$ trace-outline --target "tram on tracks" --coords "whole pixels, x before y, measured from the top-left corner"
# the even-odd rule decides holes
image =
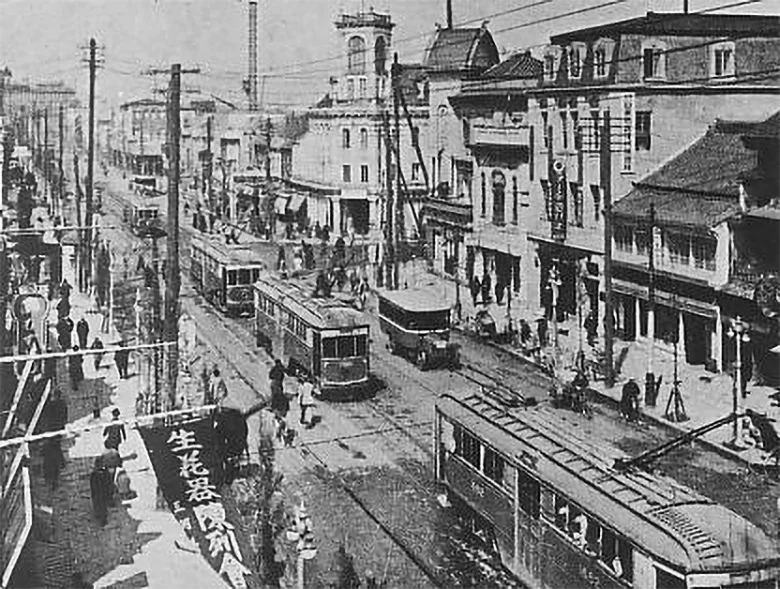
[[[513,410],[481,394],[444,394],[437,400],[435,419],[435,475],[470,528],[512,573],[530,588],[586,587],[652,589],[725,588],[777,589],[780,582],[780,554],[773,540],[743,517],[668,478],[642,471],[616,468],[614,461],[625,457],[615,449],[575,434],[570,425],[543,405]]]
[[[254,329],[258,346],[265,347],[275,357],[287,364],[289,372],[306,374],[316,379],[323,397],[336,400],[356,399],[365,394],[369,381],[369,324],[363,314],[351,305],[351,299],[337,294],[326,298],[314,297],[314,283],[302,278],[283,278],[275,273],[262,273],[254,286],[255,316]]]
[[[123,220],[130,225],[131,231],[136,235],[140,237],[158,237],[164,234],[163,222],[160,216],[160,206],[144,202],[140,202],[125,207],[123,214]]]
[[[266,267],[257,243],[228,244],[217,236],[211,237],[206,234],[194,234],[191,239],[190,275],[197,291],[209,302],[227,315],[252,315],[254,308],[252,285]]]

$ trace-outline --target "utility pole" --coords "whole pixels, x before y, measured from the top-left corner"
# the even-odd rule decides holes
[[[78,154],[74,148],[74,159],[75,197],[74,196],[76,210],[77,226],[82,227],[82,221],[81,204],[82,194]],[[78,232],[77,254],[76,258],[77,266],[77,277],[79,289],[83,292],[85,289],[84,266],[84,252],[83,247],[84,237],[84,232],[81,228]]]
[[[212,117],[210,114],[207,119],[207,138],[206,171],[204,175],[206,182],[206,194],[207,198],[209,215],[212,215],[214,210],[213,193],[212,179],[213,175],[213,167],[212,138]]]
[[[386,288],[393,289],[393,274],[395,251],[394,220],[395,209],[393,181],[392,153],[389,115],[385,109],[383,120],[383,127],[385,142],[385,150],[386,194],[385,229],[386,256],[384,274],[385,279],[384,284]]]
[[[614,387],[615,381],[613,352],[614,342],[614,313],[612,283],[612,241],[613,237],[612,218],[612,197],[611,176],[612,172],[611,157],[611,131],[610,114],[608,110],[603,113],[603,126],[600,135],[600,182],[603,193],[604,217],[604,254],[605,316],[604,320],[605,338],[604,370],[607,387]]]
[[[645,378],[645,403],[649,406],[656,406],[654,366],[655,316],[655,212],[654,203],[651,202],[649,213],[648,242],[648,324],[647,328],[649,342],[647,372]]]
[[[92,262],[92,250],[93,198],[94,148],[95,99],[96,57],[97,44],[95,39],[91,37],[89,47],[89,94],[88,149],[86,193],[86,208],[85,223],[87,227],[85,234],[86,242],[85,246],[86,252],[86,271],[87,287],[91,278]]]
[[[49,166],[49,149],[48,151],[49,143],[49,111],[48,107],[44,107],[44,137],[43,160],[43,168],[44,190],[43,194],[44,198],[44,202],[48,202],[51,190],[50,185],[51,180]]]
[[[164,331],[165,341],[171,343],[167,351],[167,384],[170,408],[175,405],[176,399],[178,368],[178,331],[180,280],[179,257],[179,193],[180,171],[180,102],[182,69],[180,64],[172,64],[168,94],[167,140],[168,144],[168,219],[167,242],[167,269],[165,299]]]
[[[62,216],[61,206],[64,195],[64,186],[65,188],[63,161],[64,153],[64,104],[59,104],[58,137],[59,148],[58,167],[58,174],[59,180],[58,184],[57,197],[54,208],[55,212],[55,216]]]
[[[258,85],[257,62],[257,11],[258,5],[257,0],[249,0],[248,15],[249,20],[248,27],[248,87],[249,111],[255,111],[258,109]]]
[[[270,117],[268,117],[266,123],[265,135],[266,143],[265,170],[267,180],[271,180],[271,153],[272,131],[272,126]]]
[[[404,201],[401,181],[402,169],[400,146],[400,90],[398,82],[400,66],[398,60],[398,53],[394,53],[394,60],[391,71],[391,80],[393,91],[394,129],[394,135],[396,162],[396,172],[395,176],[396,188],[395,211],[396,216],[395,223],[395,258],[393,288],[399,289],[399,255],[401,243],[405,236],[404,221]]]

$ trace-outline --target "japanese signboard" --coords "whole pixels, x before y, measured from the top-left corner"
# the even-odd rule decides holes
[[[551,165],[550,178],[550,205],[551,237],[553,240],[562,242],[566,240],[567,218],[567,193],[565,171],[563,161],[557,160]]]
[[[248,541],[236,523],[238,515],[235,511],[227,510],[215,484],[215,475],[218,458],[213,427],[210,417],[168,427],[143,428],[141,432],[150,454],[159,485],[170,508],[186,532],[198,545],[203,555],[215,571],[235,589],[260,587],[259,582],[249,566],[252,560],[252,553]]]

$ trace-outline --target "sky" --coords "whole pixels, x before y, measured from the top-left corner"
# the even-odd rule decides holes
[[[141,74],[150,67],[165,68],[177,61],[185,68],[200,67],[201,74],[184,76],[183,89],[215,95],[242,106],[246,101],[240,85],[247,71],[247,0],[0,0],[0,67],[9,66],[16,81],[64,81],[85,97],[88,85],[87,48],[90,37],[96,38],[102,63],[95,86],[100,111],[129,100],[150,96],[155,87],[166,87],[166,78]],[[400,62],[420,62],[437,24],[445,22],[445,0],[258,0],[259,70],[264,102],[303,106],[313,103],[327,91],[329,76],[340,74],[344,43],[332,23],[338,14],[374,7],[378,12],[389,12],[395,23],[392,51],[398,51]],[[485,19],[502,53],[541,46],[554,34],[642,15],[648,11],[681,12],[683,0],[452,0],[455,25],[479,26]],[[762,0],[754,4],[722,10],[725,14],[779,14],[780,0]],[[689,0],[691,12],[734,4],[740,0]]]

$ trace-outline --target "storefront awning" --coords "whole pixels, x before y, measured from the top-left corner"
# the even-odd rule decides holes
[[[682,296],[670,293],[660,290],[656,290],[654,294],[654,301],[665,306],[693,314],[713,319],[718,318],[718,310],[716,305]],[[615,293],[631,296],[646,301],[649,299],[648,288],[628,281],[617,279],[613,279],[612,286]]]
[[[297,213],[305,201],[305,197],[299,194],[295,194],[291,196],[287,205],[287,210],[290,212]]]

